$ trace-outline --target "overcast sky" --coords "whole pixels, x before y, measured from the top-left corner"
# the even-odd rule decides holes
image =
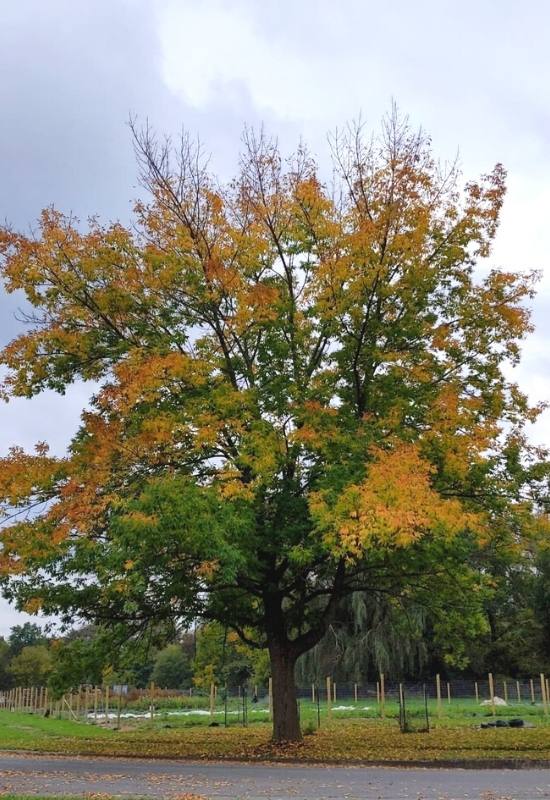
[[[32,225],[42,207],[51,204],[84,218],[91,214],[127,221],[137,192],[134,163],[126,121],[131,113],[146,118],[160,131],[175,132],[182,126],[199,135],[212,154],[216,170],[226,176],[235,164],[243,124],[264,124],[290,150],[303,135],[323,164],[327,161],[326,132],[359,115],[374,129],[394,98],[403,112],[432,135],[435,152],[443,159],[453,159],[458,150],[465,177],[474,178],[501,160],[509,171],[509,190],[491,263],[510,269],[542,269],[544,275],[534,307],[535,332],[524,349],[524,360],[515,377],[535,401],[550,397],[550,258],[546,235],[550,208],[550,4],[544,0],[394,0],[387,4],[367,0],[7,0],[0,0],[0,216],[22,230]],[[38,440],[48,440],[55,452],[62,453],[76,427],[88,394],[85,386],[76,386],[62,398],[52,394],[0,407],[0,452],[15,443],[30,447]],[[4,344],[17,333],[16,298],[0,295],[0,344]],[[0,636],[25,619],[0,600]],[[548,416],[537,424],[533,437],[550,445],[550,420]]]

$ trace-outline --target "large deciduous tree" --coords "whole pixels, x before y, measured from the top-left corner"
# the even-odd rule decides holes
[[[294,680],[295,660],[321,640],[343,599],[356,592],[399,597],[414,591],[428,603],[443,589],[448,612],[455,600],[457,621],[474,600],[483,574],[467,564],[471,551],[496,535],[518,537],[522,525],[535,526],[536,501],[527,472],[535,457],[525,445],[524,425],[535,413],[503,367],[518,358],[518,343],[530,327],[525,302],[532,292],[533,277],[494,270],[478,276],[475,264],[489,253],[505,191],[503,167],[461,188],[456,168],[442,169],[432,155],[429,140],[392,114],[373,141],[355,127],[332,139],[335,182],[329,189],[304,147],[286,162],[272,140],[247,132],[237,178],[221,186],[185,136],[175,150],[146,130],[133,132],[146,200],[137,204],[132,228],[90,220],[87,229],[53,209],[44,211],[34,236],[5,229],[0,233],[3,279],[8,291],[23,291],[34,312],[27,315],[28,328],[2,351],[5,397],[31,396],[49,388],[62,393],[75,380],[93,381],[98,389],[65,458],[52,457],[43,443],[31,455],[15,447],[0,465],[0,486],[7,513],[0,554],[5,593],[24,608],[118,626],[139,636],[166,621],[214,620],[236,631],[245,642],[270,650],[275,740],[300,738]]]

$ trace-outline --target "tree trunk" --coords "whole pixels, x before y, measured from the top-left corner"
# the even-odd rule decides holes
[[[275,642],[269,645],[272,678],[273,706],[273,742],[293,742],[300,741],[302,737],[296,696],[295,671],[296,656],[288,644]]]

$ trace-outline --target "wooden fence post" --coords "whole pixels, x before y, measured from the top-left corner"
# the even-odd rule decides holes
[[[269,719],[271,720],[273,717],[273,684],[272,677],[269,677],[268,684],[268,699]]]
[[[336,684],[334,681],[332,685],[333,693],[333,702],[336,703]]]
[[[493,677],[492,673],[488,673],[489,690],[492,709],[493,716],[497,715],[496,714],[495,704],[494,697],[494,688]]]
[[[215,686],[213,682],[212,682],[210,686],[210,716],[213,720],[214,717],[215,711]]]
[[[354,683],[354,698],[356,704],[358,701],[358,687],[357,683]]]
[[[311,685],[311,693],[312,703],[315,703],[315,685],[313,682]]]
[[[154,705],[155,687],[155,683],[151,681],[150,688],[150,718],[152,722],[154,719]]]
[[[519,680],[516,680],[516,684],[517,698],[519,704],[521,701],[521,690]]]
[[[541,672],[540,677],[541,691],[544,714],[547,715],[548,713],[548,700],[546,690],[545,676]]]
[[[451,702],[451,689],[450,682],[447,682],[447,692],[448,704],[452,703]]]
[[[385,718],[385,678],[384,673],[380,673],[380,714],[382,718]]]
[[[440,674],[436,674],[436,686],[437,708],[437,713],[438,717],[441,717],[442,710],[441,701],[441,683]]]
[[[479,704],[479,695],[478,682],[476,681],[474,681],[475,696],[476,700],[476,704]]]
[[[327,706],[327,715],[330,719],[332,715],[332,693],[331,680],[330,676],[327,676],[326,679]]]
[[[543,709],[545,714],[547,713],[547,706],[548,700],[546,690],[546,682],[544,674],[540,672],[540,676],[541,697]]]
[[[530,686],[531,702],[534,706],[535,702],[535,696],[534,681],[531,677],[530,682]]]

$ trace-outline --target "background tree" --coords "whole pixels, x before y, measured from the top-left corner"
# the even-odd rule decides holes
[[[171,644],[159,651],[155,659],[154,666],[151,677],[158,687],[170,689],[179,689],[190,685],[192,672],[189,655],[185,653],[180,645],[176,644]]]
[[[51,645],[53,655],[51,672],[48,678],[49,686],[55,696],[60,697],[66,692],[82,685],[101,685],[103,672],[109,661],[109,654],[103,645],[100,633],[94,625],[87,625],[82,628],[69,631],[64,637],[57,638]],[[111,649],[111,643],[107,650]]]
[[[18,655],[24,647],[45,644],[47,639],[39,625],[27,622],[22,625],[16,625],[11,628],[8,642],[11,655],[14,656]]]
[[[8,644],[3,637],[0,637],[0,689],[5,690],[11,687],[12,679],[8,668],[10,657],[10,649]]]
[[[300,739],[294,672],[297,659],[321,641],[346,598],[358,592],[402,598],[415,591],[428,606],[445,606],[462,631],[478,619],[487,578],[475,559],[493,538],[511,544],[544,530],[539,513],[547,476],[534,468],[542,456],[527,444],[523,428],[536,414],[503,367],[518,360],[519,342],[530,328],[525,303],[532,293],[533,276],[494,271],[477,278],[475,264],[489,253],[505,191],[502,166],[460,190],[457,169],[443,170],[432,157],[429,139],[392,114],[375,140],[352,128],[332,140],[337,189],[329,191],[304,147],[285,163],[275,143],[246,131],[239,175],[222,187],[185,136],[175,151],[148,132],[133,131],[142,181],[150,196],[136,207],[136,225],[130,229],[91,221],[87,231],[54,209],[44,211],[35,237],[5,229],[0,234],[3,278],[8,291],[22,290],[35,311],[28,316],[29,328],[3,350],[5,396],[30,396],[48,388],[63,392],[74,379],[94,380],[100,385],[65,458],[52,458],[42,443],[30,455],[15,447],[0,466],[0,489],[9,519],[3,531],[0,557],[6,595],[25,609],[82,618],[141,637],[164,621],[214,620],[237,633],[249,646],[270,651],[275,740]]]
[[[234,631],[213,621],[198,628],[196,654],[193,665],[194,675],[194,683],[205,690],[209,689],[211,682],[223,685],[227,683],[229,689],[235,688],[250,679],[255,685],[261,685],[266,688],[270,672],[268,650],[251,647],[244,643]]]
[[[47,646],[39,644],[26,646],[17,655],[13,657],[10,663],[9,669],[16,685],[29,687],[34,686],[44,686],[47,682],[52,669],[52,656]]]
[[[84,684],[101,685],[108,674],[113,681],[143,688],[149,685],[156,655],[155,648],[146,640],[129,637],[124,629],[117,627],[108,631],[100,626],[86,625],[78,629],[70,630],[66,635],[55,640],[51,647],[55,657],[53,667],[48,683],[51,689],[59,696],[70,689]],[[187,645],[188,661],[191,657],[189,648]],[[167,631],[165,637],[170,638]]]

